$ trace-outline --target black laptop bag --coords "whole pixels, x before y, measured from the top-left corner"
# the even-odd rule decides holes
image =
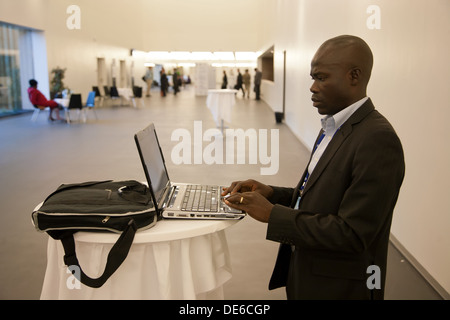
[[[35,209],[32,214],[33,224],[38,231],[45,232],[54,239],[61,240],[65,251],[64,262],[67,266],[77,266],[80,271],[80,282],[90,287],[97,288],[101,287],[107,280],[119,267],[127,256],[136,232],[153,227],[157,221],[157,215],[147,186],[134,180],[122,181],[95,181],[73,184],[63,184],[44,201],[41,206]],[[102,275],[98,278],[94,279],[87,276],[80,266],[76,255],[74,234],[79,231],[108,231],[122,234],[109,252],[105,269]]]

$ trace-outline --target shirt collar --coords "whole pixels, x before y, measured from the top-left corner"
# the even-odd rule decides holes
[[[360,100],[345,108],[339,112],[333,115],[328,115],[321,119],[322,127],[326,135],[334,134],[339,127],[360,107],[370,98],[365,97]]]

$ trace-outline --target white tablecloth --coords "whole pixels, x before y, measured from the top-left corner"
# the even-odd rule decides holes
[[[117,89],[119,96],[124,98],[129,101],[130,99],[134,98],[134,96],[133,92],[131,88],[117,88]]]
[[[138,232],[126,260],[101,288],[95,289],[82,284],[78,289],[74,278],[68,271],[63,262],[64,251],[61,242],[49,238],[47,255],[48,259],[41,299],[223,299],[222,285],[231,278],[232,274],[230,258],[224,229],[236,223],[236,220],[196,221],[185,220],[161,220],[151,229]],[[103,273],[108,253],[120,235],[112,233],[78,232],[75,236],[77,256],[81,266],[86,274],[91,277],[97,277]]]
[[[55,98],[54,101],[57,102],[57,103],[65,108],[68,108],[70,100],[69,98]]]
[[[210,110],[217,125],[219,126],[223,126],[222,120],[231,123],[231,115],[232,109],[235,104],[235,95],[237,92],[237,90],[227,89],[221,89],[217,90],[208,90],[208,94],[206,102],[207,106]]]

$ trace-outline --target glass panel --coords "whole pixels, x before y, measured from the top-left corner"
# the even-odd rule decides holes
[[[0,116],[8,115],[22,112],[22,91],[26,90],[28,81],[27,77],[32,78],[33,74],[31,31],[26,29],[0,22]]]

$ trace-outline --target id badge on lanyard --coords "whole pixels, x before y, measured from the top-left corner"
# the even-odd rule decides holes
[[[296,203],[294,207],[294,209],[298,210],[299,209],[299,205],[301,197],[300,195],[297,199]]]
[[[309,176],[309,173],[307,173],[303,182],[299,190],[299,195],[297,199],[296,203],[294,207],[294,209],[299,209],[299,205],[302,195],[304,189]]]

